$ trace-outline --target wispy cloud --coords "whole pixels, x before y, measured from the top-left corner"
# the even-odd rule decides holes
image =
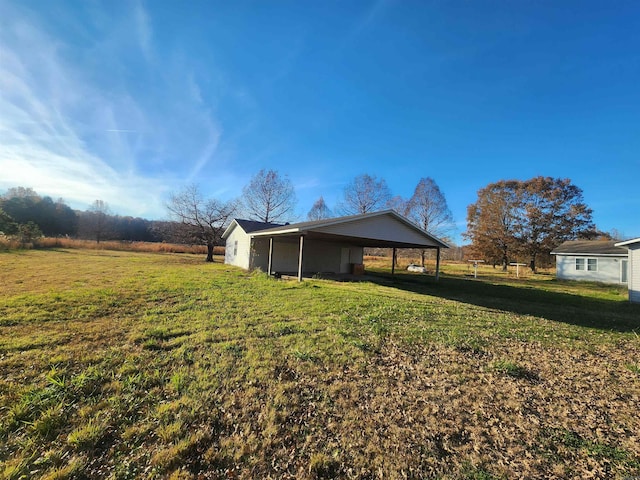
[[[134,16],[136,27],[136,32],[141,50],[146,59],[150,61],[153,55],[152,48],[152,38],[153,34],[150,19],[148,14],[140,2],[136,2],[133,7],[134,11]]]
[[[206,136],[206,142],[205,144],[197,156],[197,161],[193,166],[187,178],[187,183],[192,183],[200,173],[203,168],[207,165],[214,155],[218,147],[220,139],[220,131],[213,123],[209,117],[205,115],[201,120],[205,126]]]
[[[352,41],[359,36],[366,30],[374,25],[390,6],[393,0],[374,0],[358,19],[347,38],[348,41]]]
[[[155,67],[153,63],[153,32],[151,19],[140,2],[133,9],[133,28],[123,33],[117,19],[94,16],[104,22],[99,28],[107,36],[94,44],[78,46],[48,25],[44,14],[17,6],[3,6],[4,22],[0,34],[0,170],[0,190],[20,185],[34,188],[38,193],[64,198],[77,208],[82,208],[98,198],[107,201],[117,213],[153,216],[163,215],[163,196],[181,182],[195,178],[212,159],[220,141],[221,129],[204,102],[196,81],[182,69],[168,70],[166,65]],[[126,38],[108,38],[127,35],[140,46],[140,62],[132,59]],[[145,80],[154,78],[157,98],[148,97]],[[158,98],[172,100],[158,103]]]

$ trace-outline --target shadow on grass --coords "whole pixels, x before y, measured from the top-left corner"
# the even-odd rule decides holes
[[[420,294],[426,294],[492,309],[511,312],[522,315],[530,315],[553,321],[602,330],[622,332],[640,331],[640,305],[632,304],[625,299],[617,300],[602,299],[569,293],[549,291],[526,285],[521,287],[495,284],[480,280],[443,277],[437,282],[432,277],[428,278],[401,274],[394,277],[379,273],[375,275],[375,282]]]

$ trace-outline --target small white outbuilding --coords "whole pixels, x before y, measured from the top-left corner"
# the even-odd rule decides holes
[[[628,249],[628,255],[629,269],[628,282],[629,298],[630,302],[640,303],[640,238],[632,239],[614,244],[618,247],[624,247]]]
[[[628,254],[626,249],[615,245],[615,241],[591,241],[578,240],[564,242],[550,253],[556,256],[556,274],[558,279],[590,281],[617,284],[627,283],[628,275]]]
[[[233,220],[222,235],[226,243],[225,252],[225,263],[249,269],[259,268],[271,274],[276,273],[296,275],[300,281],[304,275],[318,273],[362,273],[364,247],[385,247],[394,249],[403,248],[436,249],[437,255],[436,278],[439,274],[440,249],[449,247],[446,243],[421,229],[406,218],[391,210],[371,213],[283,225],[277,225],[238,219]]]

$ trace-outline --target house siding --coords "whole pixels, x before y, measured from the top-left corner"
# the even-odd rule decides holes
[[[304,247],[304,263],[303,268],[304,272],[347,273],[350,269],[350,264],[363,263],[363,248],[347,244],[312,240],[306,240]],[[268,271],[269,251],[269,238],[263,237],[252,238],[243,231],[241,227],[237,227],[227,236],[225,250],[225,263],[243,268],[248,270],[258,268],[264,271]],[[298,268],[299,242],[274,238],[273,249],[272,272],[297,272]],[[348,266],[346,271],[341,269],[341,265],[343,249],[348,249]],[[236,245],[237,241],[237,250],[234,256]]]
[[[251,240],[244,230],[237,225],[228,236],[226,240],[225,249],[225,263],[228,264],[237,266],[245,269],[249,269],[250,263],[250,252]]]
[[[566,255],[556,254],[556,270],[558,279],[569,280],[593,281],[614,284],[621,284],[621,260],[627,258],[622,256],[618,257],[606,257],[595,255]],[[586,269],[587,259],[593,259],[597,259],[598,263],[597,271],[590,271]],[[576,270],[575,266],[577,257],[585,260],[585,270]]]
[[[268,268],[269,240],[268,238],[257,238],[251,239],[250,262],[250,269],[260,269],[266,272]]]
[[[312,240],[306,240],[304,244],[303,265],[304,272],[319,273],[317,272],[349,273],[341,270],[342,251],[345,247],[349,249],[349,264],[363,262],[363,248],[345,244]],[[272,272],[296,273],[298,269],[299,242],[275,238],[273,245]],[[251,264],[251,268],[259,268],[267,272],[268,263],[269,239],[264,237],[253,238],[253,244]]]
[[[272,270],[276,272],[297,272],[298,268],[299,243],[281,242],[274,240],[272,262]]]
[[[422,234],[410,227],[389,216],[379,216],[342,224],[331,225],[317,230],[326,233],[338,235],[355,236],[363,238],[427,246],[440,246],[433,242],[429,242]]]
[[[362,263],[363,255],[363,248],[339,243],[313,241],[308,243],[308,248],[305,246],[303,268],[305,272],[344,273],[350,273],[350,264],[357,263]],[[342,254],[344,249],[348,250],[348,261],[346,267],[342,264]]]
[[[636,303],[640,303],[640,244],[637,243],[629,246],[629,280],[628,284],[629,290],[629,301]]]

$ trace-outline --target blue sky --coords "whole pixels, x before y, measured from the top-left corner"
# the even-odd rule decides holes
[[[116,214],[165,219],[168,194],[197,182],[208,195],[227,200],[240,195],[243,186],[262,168],[272,168],[289,177],[295,186],[301,220],[321,194],[331,207],[341,200],[344,186],[358,174],[368,173],[385,179],[394,194],[409,197],[420,177],[432,176],[444,192],[461,234],[465,229],[466,209],[482,186],[503,179],[526,179],[538,175],[569,178],[582,189],[600,230],[619,229],[627,237],[640,237],[640,3],[636,1],[254,1],[0,1],[0,191],[23,185],[84,210],[96,199],[106,200]]]

